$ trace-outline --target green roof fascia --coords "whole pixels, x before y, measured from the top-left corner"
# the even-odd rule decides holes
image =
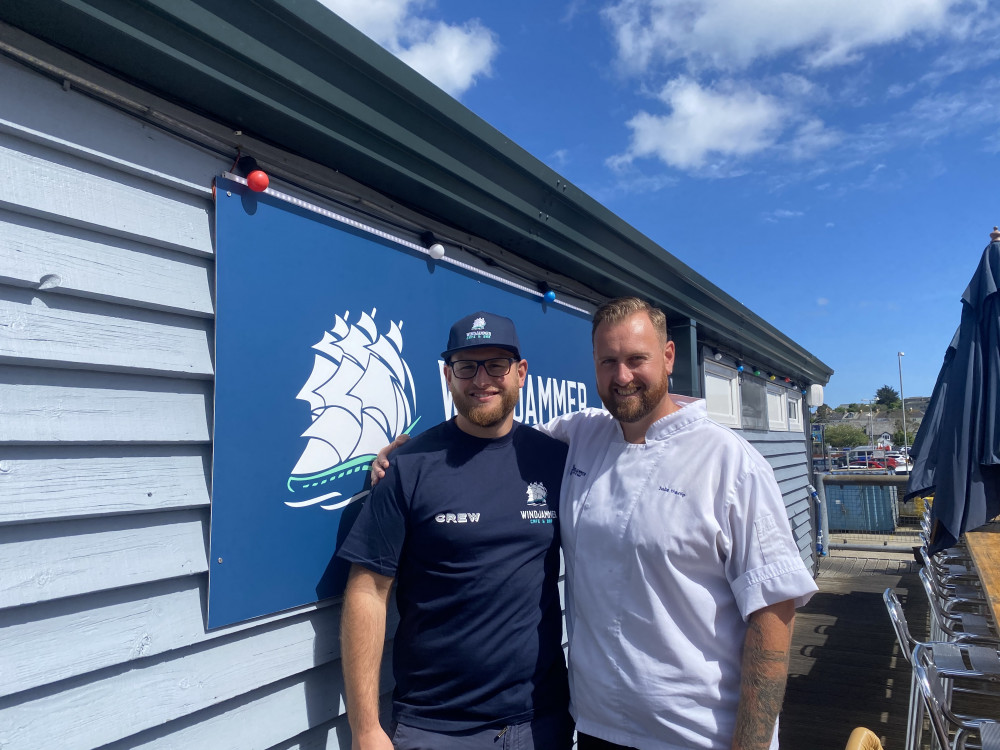
[[[341,172],[423,214],[494,243],[541,266],[573,278],[607,296],[638,294],[665,308],[671,316],[696,320],[700,331],[798,379],[825,384],[832,373],[831,368],[549,168],[399,60],[314,0],[0,0],[0,20],[82,57],[147,90],[305,158]]]

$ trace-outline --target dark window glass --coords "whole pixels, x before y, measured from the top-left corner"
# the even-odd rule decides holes
[[[746,429],[768,431],[766,385],[757,378],[744,377],[740,385],[742,408],[742,428]]]

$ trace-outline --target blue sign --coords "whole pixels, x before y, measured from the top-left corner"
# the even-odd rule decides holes
[[[452,322],[481,309],[513,318],[530,370],[514,417],[529,425],[599,403],[593,373],[589,316],[444,260],[435,260],[400,241],[376,235],[267,194],[255,194],[238,183],[219,178],[216,187],[216,373],[208,626],[213,628],[341,595],[348,567],[333,556],[367,495],[368,468],[375,453],[403,431],[414,435],[455,414],[439,360]]]

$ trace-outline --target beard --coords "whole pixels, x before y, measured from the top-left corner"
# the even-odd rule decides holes
[[[486,404],[477,403],[471,397],[459,392],[449,384],[454,404],[457,412],[475,425],[486,428],[492,427],[504,421],[513,411],[519,399],[519,389],[515,384],[505,384],[501,387],[499,400]]]
[[[641,421],[655,410],[660,404],[668,393],[669,381],[669,374],[664,372],[661,379],[651,386],[639,391],[638,397],[631,397],[623,398],[615,394],[613,384],[606,391],[598,387],[599,397],[607,410],[619,421],[625,423],[632,423]]]

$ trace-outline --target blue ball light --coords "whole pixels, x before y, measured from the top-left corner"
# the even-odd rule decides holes
[[[556,295],[553,290],[548,290],[544,293],[543,297],[545,301],[550,303],[555,301]]]

